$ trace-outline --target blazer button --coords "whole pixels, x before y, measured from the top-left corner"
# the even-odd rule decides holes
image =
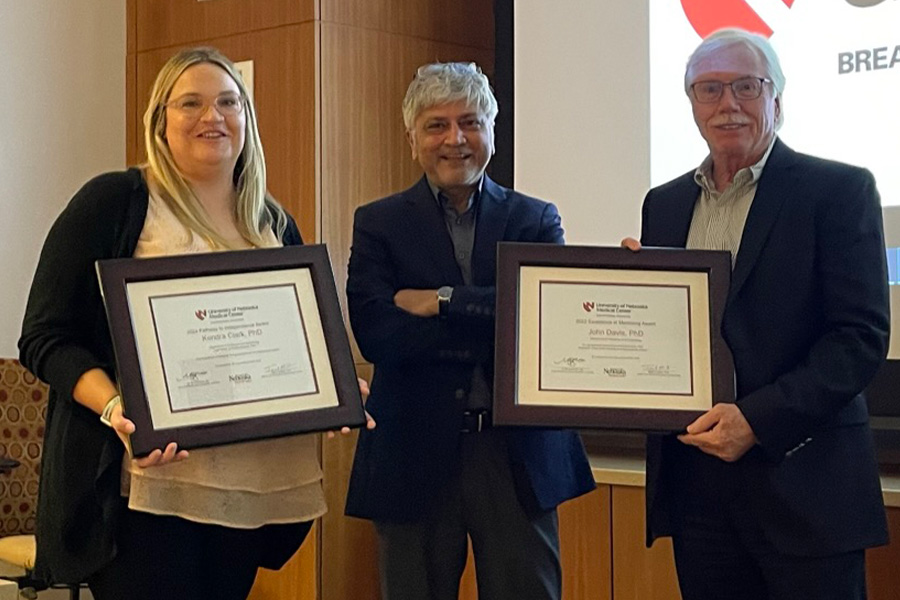
[[[455,392],[455,397],[457,400],[461,400],[465,398],[466,394],[465,390],[463,389],[457,389]]]

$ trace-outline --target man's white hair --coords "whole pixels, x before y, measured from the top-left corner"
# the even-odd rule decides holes
[[[493,124],[498,111],[498,106],[487,77],[475,63],[432,63],[420,67],[409,87],[402,105],[404,123],[407,130],[412,130],[415,125],[415,120],[422,111],[434,106],[465,100],[467,104],[476,108],[486,116],[489,125]]]

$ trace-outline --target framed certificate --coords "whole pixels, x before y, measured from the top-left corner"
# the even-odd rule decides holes
[[[731,354],[719,332],[730,283],[731,254],[721,251],[645,248],[638,252],[620,248],[500,243],[498,253],[494,423],[504,425],[680,431],[716,402],[734,402],[734,372]]]
[[[136,457],[173,442],[186,449],[255,439],[362,425],[365,418],[354,367],[326,247],[322,245],[195,254],[159,258],[100,260],[97,267],[117,362],[118,382],[127,416],[137,425],[130,444]]]

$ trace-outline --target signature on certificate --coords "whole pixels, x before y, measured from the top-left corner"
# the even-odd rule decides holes
[[[586,362],[585,358],[575,357],[564,357],[554,362],[554,364],[559,365],[564,365],[569,367],[573,367],[579,364]]]
[[[275,363],[266,366],[264,369],[265,375],[272,376],[291,374],[299,370],[295,364],[291,363]]]
[[[178,381],[183,382],[197,382],[206,380],[207,371],[187,371],[182,374],[178,379]]]
[[[210,382],[210,373],[206,370],[189,370],[181,373],[176,379],[179,389],[194,388],[199,388],[208,386],[214,382]]]

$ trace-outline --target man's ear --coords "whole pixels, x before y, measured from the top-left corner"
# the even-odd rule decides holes
[[[414,134],[414,132],[410,130],[406,130],[406,137],[411,149],[411,154],[413,161],[417,160],[417,152]]]

